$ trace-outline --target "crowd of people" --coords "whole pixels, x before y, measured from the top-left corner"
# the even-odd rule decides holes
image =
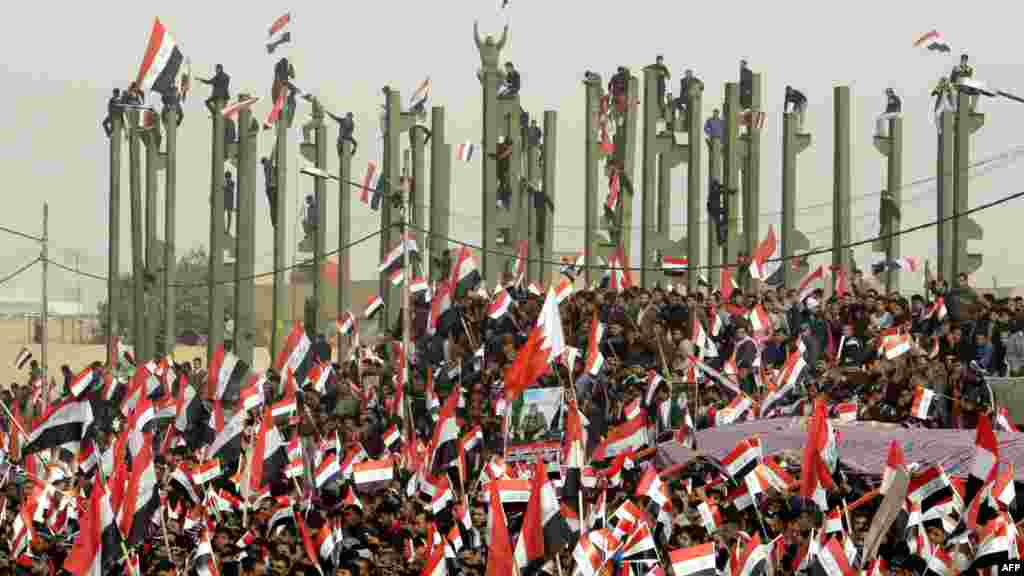
[[[353,321],[340,327],[350,345],[336,355],[323,336],[310,339],[298,325],[271,370],[258,374],[221,347],[204,370],[201,358],[178,365],[166,358],[135,362],[121,351],[76,373],[66,367],[64,384],[46,407],[38,371],[3,394],[4,499],[1,574],[326,574],[361,576],[376,574],[662,574],[855,573],[965,574],[1018,555],[1005,538],[1019,512],[1005,466],[978,481],[933,473],[932,463],[888,462],[910,476],[893,517],[885,511],[895,489],[876,495],[886,473],[846,467],[841,451],[778,453],[752,436],[726,456],[700,450],[703,431],[769,418],[801,418],[811,446],[829,444],[816,431],[868,420],[909,427],[976,428],[981,448],[992,429],[1016,431],[1004,408],[993,405],[985,376],[1018,373],[1024,360],[1024,301],[977,294],[962,276],[953,288],[933,281],[926,297],[883,293],[859,272],[831,275],[828,288],[736,290],[633,287],[628,274],[614,273],[601,285],[572,290],[578,271],[568,264],[549,293],[514,279],[494,293],[484,290],[465,266],[414,307],[411,354],[401,349],[401,328],[370,341]],[[565,402],[559,416],[542,418],[523,401],[536,389],[561,389]],[[507,453],[510,422],[521,430],[514,439],[555,438],[555,450]],[[658,469],[657,446],[676,443],[694,449],[688,463]]]

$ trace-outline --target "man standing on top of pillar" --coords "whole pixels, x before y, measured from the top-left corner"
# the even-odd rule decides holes
[[[121,117],[121,90],[115,87],[113,90],[107,106],[108,112],[101,124],[108,138],[110,138],[112,134],[113,128],[112,122],[115,117]]]
[[[478,77],[482,79],[485,72],[495,72],[500,74],[499,67],[500,53],[506,44],[509,26],[505,23],[502,34],[496,44],[492,35],[488,35],[481,40],[478,21],[474,21],[474,38],[481,60],[481,68],[478,72]]]
[[[876,135],[883,137],[887,137],[888,120],[899,116],[902,108],[902,101],[896,94],[893,88],[887,88],[885,92],[887,100],[885,111],[878,117],[876,129]]]
[[[796,132],[800,134],[804,133],[804,118],[807,106],[807,100],[805,95],[801,92],[787,85],[785,92],[784,111],[797,113],[797,128]]]
[[[214,103],[218,100],[223,100],[222,104],[230,100],[230,76],[225,73],[221,64],[215,65],[215,75],[210,79],[198,78],[201,82],[213,87],[211,96],[204,103],[212,115],[220,111],[214,109]]]
[[[677,111],[682,112],[686,110],[689,92],[691,86],[699,86],[702,91],[704,83],[694,75],[692,69],[688,69],[684,72],[684,76],[680,80],[680,90],[678,98],[674,101],[674,106]]]
[[[337,150],[339,155],[341,154],[342,144],[345,140],[352,144],[352,154],[354,155],[358,147],[357,143],[354,139],[354,120],[353,113],[349,112],[343,116],[339,117],[328,111],[325,111],[329,117],[338,123],[339,127],[337,142]]]
[[[746,110],[751,108],[753,103],[753,72],[748,66],[748,61],[744,59],[740,61],[740,77],[739,96],[741,109]]]
[[[518,96],[521,86],[521,78],[519,73],[514,67],[513,62],[505,62],[505,72],[504,83],[498,92],[497,97],[509,99]]]
[[[651,66],[651,69],[657,72],[656,89],[657,99],[662,117],[665,117],[666,107],[666,101],[665,99],[667,83],[671,76],[670,71],[664,63],[664,58],[661,54],[657,55],[655,64]]]

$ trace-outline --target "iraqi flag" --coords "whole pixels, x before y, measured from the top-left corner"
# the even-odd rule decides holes
[[[707,543],[688,548],[670,551],[670,559],[674,576],[714,576],[718,573],[716,566],[716,551],[714,542]]]
[[[356,485],[364,488],[374,485],[382,484],[391,481],[394,477],[394,464],[391,458],[384,458],[377,460],[367,460],[353,465],[352,470],[353,480]]]
[[[151,440],[147,441],[139,452],[133,457],[131,476],[121,504],[119,522],[120,528],[126,539],[129,546],[134,546],[143,542],[152,520],[160,505],[160,499],[157,490],[157,479]]]
[[[749,268],[750,276],[757,280],[766,281],[770,275],[767,264],[769,260],[774,256],[777,248],[777,243],[773,227],[770,225],[766,237],[759,245],[754,252],[752,261]]]
[[[906,473],[905,459],[901,445],[894,440],[890,444],[885,468],[883,472],[881,485],[878,491],[884,496],[893,484],[897,473],[901,471]]]
[[[722,464],[728,473],[734,480],[739,481],[752,471],[759,464],[762,457],[762,453],[760,441],[757,437],[752,437],[740,441],[732,451],[722,460]]]
[[[364,311],[364,318],[368,320],[372,318],[383,306],[384,302],[380,295],[374,295],[369,298],[368,303]]]
[[[22,347],[15,359],[14,364],[17,370],[22,370],[25,366],[32,358],[32,353],[30,349],[26,347]]]
[[[938,31],[934,29],[918,37],[912,45],[916,48],[924,48],[931,52],[946,53],[950,52],[951,48]]]
[[[454,390],[447,398],[439,414],[433,433],[431,444],[431,465],[429,471],[434,474],[438,474],[455,464],[458,458],[458,442],[460,435],[460,430],[456,415],[458,398],[460,394]]]
[[[227,119],[237,120],[239,113],[243,110],[249,109],[254,104],[261,99],[258,97],[250,97],[243,100],[241,100],[224,107],[221,112],[222,116]]]
[[[647,429],[645,417],[638,417],[630,420],[610,431],[607,438],[598,447],[593,455],[593,460],[602,460],[645,447],[647,443]]]
[[[256,436],[253,444],[252,459],[250,470],[250,492],[254,494],[259,493],[262,488],[272,483],[283,476],[288,463],[287,446],[273,422],[270,412],[264,414],[260,429]]]
[[[598,375],[604,363],[604,357],[600,349],[600,347],[604,332],[604,324],[600,320],[596,310],[595,309],[591,324],[587,348],[585,363],[585,372],[594,376]]]
[[[929,416],[929,412],[935,396],[934,392],[919,385],[914,394],[911,409],[911,416],[923,420],[927,420]]]
[[[489,305],[488,310],[488,317],[493,320],[499,320],[507,313],[511,305],[512,298],[503,287],[499,287],[498,291]]]
[[[351,334],[355,326],[355,316],[349,311],[347,311],[339,317],[336,321],[337,330],[339,334],[347,336]]]
[[[136,81],[138,86],[144,91],[153,91],[162,94],[172,90],[177,90],[176,81],[179,70],[184,60],[183,55],[174,39],[162,23],[159,18],[155,18],[148,43]]]
[[[662,256],[661,263],[663,273],[667,275],[673,275],[682,274],[686,272],[688,268],[688,258],[677,258]]]
[[[274,370],[282,375],[292,372],[297,380],[304,380],[304,374],[299,374],[299,369],[302,365],[309,351],[311,343],[301,322],[295,322],[291,331],[284,345],[275,360]]]
[[[521,534],[515,549],[516,563],[522,568],[533,562],[543,559],[546,555],[560,551],[570,540],[571,532],[567,522],[560,512],[561,508],[555,489],[548,476],[545,463],[540,458],[533,473],[531,493],[521,530]]]
[[[210,400],[237,400],[240,395],[243,382],[248,372],[248,365],[231,352],[226,352],[223,343],[216,348],[209,367],[208,384],[208,392]]]
[[[801,469],[801,485],[800,496],[814,500],[822,510],[826,510],[825,495],[825,490],[830,490],[834,488],[832,474],[835,468],[837,459],[835,440],[832,428],[828,421],[826,408],[823,400],[818,399],[815,404],[814,413],[809,423],[807,442],[804,448],[803,459]]]
[[[457,147],[457,156],[460,161],[468,163],[472,160],[476,150],[476,144],[470,141],[467,141]]]
[[[79,517],[80,531],[71,551],[65,560],[63,568],[76,576],[101,576],[116,573],[115,567],[122,557],[122,543],[108,495],[100,474],[96,474],[88,505]]]
[[[459,251],[453,265],[450,276],[452,283],[452,295],[456,297],[466,294],[476,289],[480,282],[481,278],[472,252],[468,246],[462,246]]]
[[[77,445],[81,442],[93,421],[93,413],[89,401],[70,398],[58,404],[52,405],[48,411],[37,421],[22,449],[22,455],[28,455],[37,452],[67,445],[71,445],[77,450]]]
[[[278,17],[269,28],[268,35],[268,39],[273,37],[273,36],[287,27],[291,20],[291,16],[290,12],[286,12],[286,13]]]
[[[70,383],[70,394],[74,397],[79,397],[89,389],[95,380],[98,373],[91,368],[86,368],[74,377]]]

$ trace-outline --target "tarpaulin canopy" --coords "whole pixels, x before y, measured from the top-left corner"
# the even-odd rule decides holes
[[[894,440],[902,445],[907,463],[917,462],[923,465],[940,464],[950,475],[965,475],[969,472],[974,451],[975,430],[971,429],[908,429],[885,423],[873,422],[840,423],[834,419],[833,423],[838,433],[838,451],[841,462],[856,471],[880,475],[884,467],[889,443]],[[763,452],[766,456],[786,452],[801,454],[807,439],[804,418],[780,418],[767,420],[757,420],[730,426],[705,429],[697,433],[697,452],[693,451],[674,441],[659,445],[657,453],[658,465],[661,469],[683,464],[701,455],[722,459],[742,439],[755,435],[759,435]],[[1003,463],[1013,463],[1017,481],[1024,481],[1024,433],[997,432],[1000,457]]]

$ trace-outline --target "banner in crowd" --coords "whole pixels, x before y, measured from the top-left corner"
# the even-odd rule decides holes
[[[564,426],[563,416],[564,394],[562,388],[533,388],[525,391],[512,404],[506,413],[505,426],[505,461],[534,460],[539,453],[549,462],[559,457]]]

